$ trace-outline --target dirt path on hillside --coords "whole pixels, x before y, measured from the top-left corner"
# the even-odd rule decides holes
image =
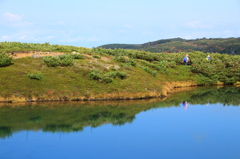
[[[57,56],[65,54],[66,53],[58,52],[40,52],[34,51],[32,52],[22,52],[24,53],[20,52],[16,52],[11,54],[12,57],[15,58],[30,57],[36,56],[40,57],[47,56]]]

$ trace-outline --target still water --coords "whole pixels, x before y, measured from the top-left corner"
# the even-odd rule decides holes
[[[175,93],[164,99],[138,100],[134,101],[84,102],[44,103],[34,103],[17,105],[9,104],[4,104],[0,105],[0,159],[76,159],[74,158],[83,159],[147,159],[211,159],[240,159],[240,153],[240,88],[234,87],[225,87],[221,88],[213,87],[199,87],[188,91]],[[189,103],[184,105],[182,101],[186,101]]]

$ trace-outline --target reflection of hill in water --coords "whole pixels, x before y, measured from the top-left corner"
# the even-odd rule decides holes
[[[135,119],[135,115],[143,111],[154,108],[179,106],[182,101],[187,101],[192,104],[221,103],[224,105],[231,105],[238,106],[240,103],[240,88],[234,87],[224,87],[220,88],[214,87],[198,87],[198,88],[187,91],[172,94],[166,99],[133,100],[125,101],[107,101],[85,102],[73,102],[51,103],[28,103],[16,105],[10,104],[0,104],[0,138],[3,138],[11,136],[12,132],[23,130],[32,130],[36,131],[41,130],[49,132],[61,132],[82,131],[84,127],[88,126],[95,127],[108,123],[115,125],[122,125],[126,123],[130,123]]]

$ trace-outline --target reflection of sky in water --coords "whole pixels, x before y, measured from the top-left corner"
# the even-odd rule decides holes
[[[112,124],[106,124],[96,128],[85,127],[83,131],[78,132],[64,133],[56,132],[56,133],[37,131],[22,131],[13,133],[12,137],[0,140],[0,145],[1,149],[0,156],[1,159],[29,158],[33,159],[52,158],[62,159],[71,158],[87,158],[91,159],[95,158],[112,159],[132,158],[143,159],[150,158],[177,159],[175,158],[194,159],[202,158],[211,159],[229,159],[240,158],[240,153],[238,150],[240,146],[240,128],[239,124],[240,120],[240,106],[223,106],[223,104],[193,105],[190,102],[186,111],[182,106],[166,108],[155,108],[138,113],[132,123],[127,123],[121,126],[112,126]]]

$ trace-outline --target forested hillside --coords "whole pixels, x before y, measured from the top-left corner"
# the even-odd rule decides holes
[[[240,55],[240,38],[215,38],[205,39],[207,38],[188,40],[180,38],[176,38],[172,39],[164,39],[156,41],[144,43],[145,44],[113,44],[103,45],[99,47],[110,49],[118,48],[127,49],[135,49],[139,50],[152,52],[157,53],[161,52],[170,53],[187,52],[196,51],[200,51],[206,53],[221,53],[232,54],[232,55],[236,54]]]

